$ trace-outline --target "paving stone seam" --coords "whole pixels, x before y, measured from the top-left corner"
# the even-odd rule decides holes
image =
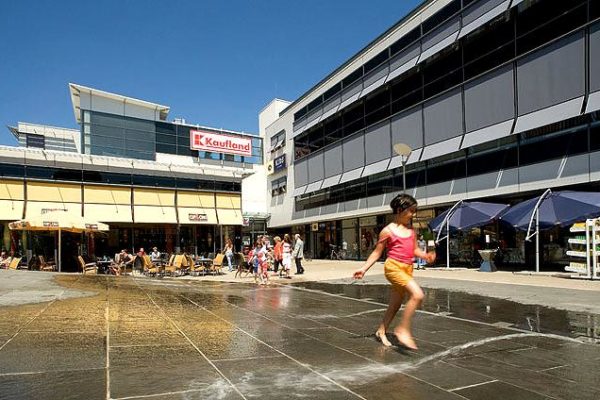
[[[110,391],[110,329],[110,317],[109,319],[110,311],[110,298],[109,293],[110,287],[108,284],[108,277],[105,280],[106,285],[105,296],[106,296],[105,301],[106,304],[105,309],[105,316],[106,328],[105,332],[106,338],[106,367],[105,371],[106,393],[106,400],[111,400]]]
[[[87,368],[81,369],[83,368],[71,369],[54,369],[51,371],[46,370],[44,371],[36,371],[16,372],[0,373],[0,377],[11,376],[19,376],[36,375],[47,374],[50,372],[54,373],[58,372],[62,373],[63,372],[69,372],[92,371],[102,371],[106,369],[103,366],[98,368]]]
[[[494,379],[492,380],[478,383],[450,389],[446,389],[450,392],[458,391],[466,389],[480,386],[485,385],[490,383],[499,382],[499,380],[498,379]]]

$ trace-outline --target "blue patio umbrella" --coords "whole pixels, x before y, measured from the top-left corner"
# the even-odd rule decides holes
[[[448,232],[452,232],[469,229],[487,224],[498,217],[504,211],[508,208],[508,205],[503,204],[479,202],[466,202],[461,200],[452,207],[432,220],[429,224],[430,228],[437,233],[436,243],[449,238]],[[447,267],[449,267],[449,239],[447,242]],[[440,238],[443,232],[447,236]]]
[[[446,232],[447,224],[450,232],[464,230],[484,225],[495,219],[505,210],[510,206],[504,204],[477,202],[469,202],[459,201],[456,205],[430,221],[429,226],[435,232],[441,231]],[[445,217],[450,214],[449,218]]]
[[[526,231],[526,240],[529,240],[536,235],[536,271],[539,272],[539,231],[558,226],[564,227],[583,220],[600,216],[600,193],[594,192],[560,191],[552,192],[549,188],[540,196],[522,202],[512,207],[499,218],[516,229]]]

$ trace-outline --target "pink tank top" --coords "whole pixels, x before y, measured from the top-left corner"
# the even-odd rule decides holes
[[[411,228],[411,234],[407,237],[401,237],[395,234],[393,231],[389,230],[389,234],[387,242],[388,257],[398,261],[402,263],[409,264],[413,264],[414,254],[414,232]]]

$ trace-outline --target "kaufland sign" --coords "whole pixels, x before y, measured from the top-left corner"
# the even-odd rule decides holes
[[[190,133],[191,149],[196,150],[232,154],[247,156],[251,156],[252,154],[251,138],[244,138],[227,135],[222,135],[196,130],[191,130]]]

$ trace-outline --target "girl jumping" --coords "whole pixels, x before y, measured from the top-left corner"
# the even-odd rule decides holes
[[[417,209],[417,201],[410,195],[402,194],[395,197],[390,203],[394,216],[394,221],[385,227],[379,234],[379,239],[375,248],[366,261],[362,268],[354,272],[354,279],[362,279],[371,266],[379,259],[386,248],[388,253],[384,266],[385,277],[392,285],[389,304],[382,321],[375,334],[376,338],[386,347],[392,346],[386,336],[387,329],[401,306],[404,296],[408,294],[408,300],[400,324],[395,328],[394,333],[400,344],[410,349],[416,350],[417,346],[411,332],[411,326],[412,318],[423,298],[423,291],[413,278],[413,260],[415,256],[424,259],[428,263],[435,262],[435,252],[427,253],[419,249],[412,226],[412,219]]]

